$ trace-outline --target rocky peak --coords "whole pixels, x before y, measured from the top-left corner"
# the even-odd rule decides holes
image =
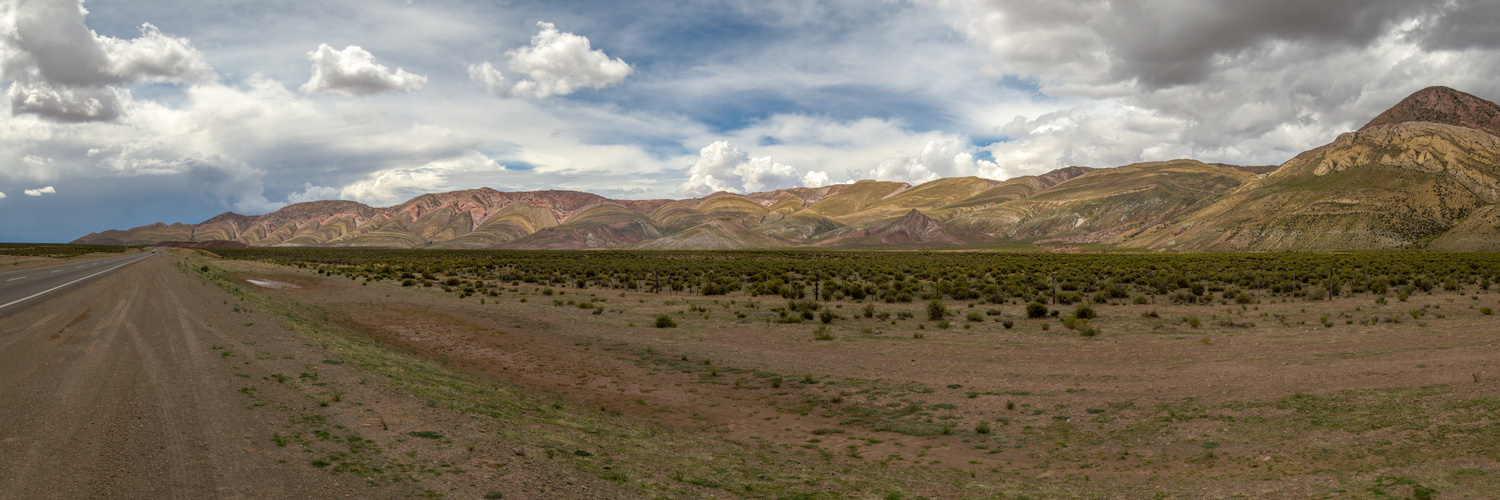
[[[1042,184],[1042,189],[1047,189],[1067,181],[1095,170],[1093,167],[1072,166],[1059,169],[1037,176]]]
[[[242,230],[250,225],[259,216],[247,216],[232,212],[225,212],[202,223],[201,225],[208,225],[218,223],[227,223],[232,225],[236,228]]]
[[[1429,122],[1464,127],[1483,131],[1500,137],[1500,105],[1472,95],[1446,87],[1436,86],[1416,92],[1368,123],[1360,131],[1412,122]]]
[[[904,233],[914,241],[927,241],[943,231],[943,227],[935,221],[915,209],[911,209],[893,229]]]

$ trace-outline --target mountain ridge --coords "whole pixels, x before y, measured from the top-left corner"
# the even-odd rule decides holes
[[[690,199],[616,200],[585,192],[560,190],[505,192],[487,188],[423,194],[391,207],[373,207],[352,201],[328,200],[293,204],[266,215],[221,214],[198,224],[151,224],[127,230],[102,231],[79,238],[75,243],[148,245],[169,242],[192,245],[557,249],[637,248],[642,249],[1040,247],[1091,245],[1161,251],[1314,250],[1413,248],[1465,251],[1500,249],[1500,176],[1500,105],[1447,87],[1430,87],[1410,95],[1360,128],[1277,166],[1241,166],[1184,159],[1099,168],[1076,166],[1000,181],[971,177],[944,178],[920,184],[871,180],[814,188],[793,188],[746,194],[721,192]]]

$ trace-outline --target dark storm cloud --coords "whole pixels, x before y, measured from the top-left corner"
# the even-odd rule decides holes
[[[1103,37],[1114,62],[1112,72],[1119,79],[1137,79],[1149,89],[1201,82],[1225,59],[1274,42],[1334,46],[1340,48],[1363,46],[1388,33],[1393,26],[1435,8],[1438,1],[1386,0],[1217,0],[1145,0],[1112,2],[1099,18],[1099,34]]]
[[[1470,0],[1454,2],[1445,8],[1435,21],[1422,29],[1424,46],[1430,49],[1441,50],[1490,49],[1500,48],[1500,2],[1492,0]]]

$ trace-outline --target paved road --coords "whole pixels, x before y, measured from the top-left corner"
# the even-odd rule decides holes
[[[125,266],[156,255],[156,251],[146,253],[126,255],[95,260],[76,262],[48,267],[5,273],[0,273],[0,314],[10,313],[28,304],[34,303],[48,295],[87,281]]]

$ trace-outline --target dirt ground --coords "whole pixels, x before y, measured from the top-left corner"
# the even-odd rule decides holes
[[[948,302],[948,328],[927,319],[923,304],[875,304],[876,317],[864,318],[862,302],[830,302],[829,341],[814,338],[820,320],[777,324],[785,300],[739,296],[702,297],[514,284],[498,296],[462,296],[436,288],[320,275],[306,269],[220,260],[191,251],[176,249],[0,318],[0,378],[0,440],[0,498],[307,498],[311,497],[590,498],[1490,498],[1500,487],[1499,319],[1483,310],[1500,306],[1500,295],[1468,289],[1377,301],[1367,296],[1314,302],[1266,297],[1249,305],[1096,304],[1098,335],[1084,336],[1055,319],[1022,319],[1022,305]],[[662,313],[677,326],[654,327]]]
[[[151,258],[0,318],[0,386],[0,498],[392,498],[418,496],[473,498],[508,489],[496,480],[495,466],[506,463],[506,483],[533,494],[510,494],[506,498],[612,498],[629,495],[596,477],[546,464],[532,465],[538,452],[496,441],[483,461],[445,439],[413,438],[410,433],[441,429],[449,434],[472,426],[464,417],[428,406],[421,397],[366,381],[369,375],[337,362],[337,354],[284,326],[270,313],[252,310],[242,299],[181,272],[174,258]],[[346,459],[336,467],[309,465],[321,457],[343,453]],[[361,467],[348,467],[349,455],[363,456]]]
[[[1056,319],[1024,319],[1022,304],[986,305],[949,301],[948,329],[926,319],[922,304],[875,304],[880,313],[912,312],[914,319],[863,318],[860,302],[824,303],[841,317],[829,324],[834,341],[814,340],[817,319],[794,325],[768,322],[785,300],[739,296],[695,297],[608,290],[511,286],[498,297],[466,297],[430,288],[318,275],[303,269],[238,262],[227,264],[239,279],[272,279],[298,287],[260,292],[322,307],[339,324],[485,378],[555,394],[567,400],[711,437],[832,455],[844,461],[894,464],[914,473],[954,469],[997,481],[1033,481],[1109,497],[1286,498],[1333,496],[1372,498],[1486,498],[1500,487],[1500,420],[1499,319],[1480,308],[1498,306],[1500,295],[1471,289],[1376,302],[1369,296],[1322,301],[1264,299],[1250,305],[1097,304],[1099,336],[1082,336]],[[654,318],[665,312],[679,326],[655,329]]]

